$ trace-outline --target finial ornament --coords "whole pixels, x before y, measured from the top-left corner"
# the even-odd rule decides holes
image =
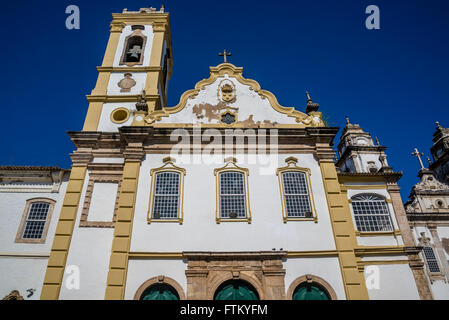
[[[423,156],[423,153],[419,152],[417,148],[415,148],[413,153],[410,155],[412,155],[417,157],[421,167],[421,169],[425,169],[422,161],[421,156]]]
[[[308,91],[306,91],[307,100],[311,102],[312,100]]]
[[[233,54],[229,52],[229,54],[225,49],[223,52],[218,54],[219,56],[223,56],[224,60],[224,63],[227,63],[227,56],[231,56]]]
[[[345,116],[345,117],[347,124],[350,124],[350,121],[348,116]]]
[[[146,91],[144,90],[142,90],[140,98],[140,101],[136,103],[136,107],[137,111],[143,111],[148,112],[148,104],[146,102]]]
[[[427,160],[429,165],[429,169],[432,163],[430,158],[428,157],[430,156],[427,156]]]
[[[438,121],[436,121],[437,129],[442,129],[441,125],[440,124]]]
[[[317,112],[319,108],[319,104],[318,103],[314,103],[311,97],[309,92],[307,90],[306,92],[307,102],[306,113],[313,112]]]
[[[378,138],[379,137],[374,138],[376,139],[376,142],[378,146],[380,146],[380,142]]]

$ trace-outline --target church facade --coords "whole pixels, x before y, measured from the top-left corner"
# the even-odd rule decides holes
[[[173,64],[169,15],[163,9],[143,8],[113,15],[108,43],[95,88],[87,97],[89,104],[83,130],[68,133],[75,147],[70,170],[40,167],[0,167],[1,244],[0,259],[0,294],[7,299],[207,299],[287,300],[308,299],[430,299],[444,297],[433,294],[420,246],[410,228],[397,183],[402,176],[387,163],[386,147],[374,142],[370,134],[348,119],[336,151],[332,148],[339,128],[327,126],[317,105],[307,92],[303,111],[280,105],[276,97],[253,80],[244,77],[242,68],[227,62],[228,53],[222,53],[225,62],[209,69],[209,75],[185,92],[174,107],[167,107],[167,91]]]
[[[432,294],[435,299],[449,299],[449,207],[449,128],[443,128],[438,122],[437,127],[433,137],[433,145],[430,150],[432,155],[433,161],[428,157],[428,166],[425,167],[420,157],[424,155],[416,149],[412,155],[418,156],[420,167],[418,174],[420,181],[413,187],[410,195],[410,199],[405,205],[407,216],[415,238],[415,244],[423,248],[423,256],[426,263],[426,275],[430,284]]]

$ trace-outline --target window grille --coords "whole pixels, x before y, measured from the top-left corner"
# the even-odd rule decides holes
[[[153,219],[177,219],[178,217],[179,200],[180,188],[180,174],[176,172],[160,172],[156,174],[156,178],[154,194],[153,215]]]
[[[47,218],[47,216],[50,207],[50,203],[44,202],[34,202],[30,205],[25,224],[23,231],[22,238],[25,239],[38,239],[42,238],[43,233]]]
[[[359,232],[388,232],[393,231],[393,226],[390,214],[385,200],[381,196],[365,194],[366,195],[357,195],[352,198],[352,204],[356,225]]]
[[[306,176],[305,173],[296,171],[292,171],[288,172],[283,172],[282,177],[284,190],[285,202],[287,217],[312,217],[312,212],[307,184]]]
[[[433,248],[428,246],[424,246],[426,247],[423,247],[423,250],[428,267],[430,272],[433,273],[438,273],[442,272],[440,270],[436,256],[435,256]]]
[[[220,180],[220,206],[221,218],[242,219],[246,218],[246,211],[245,188],[245,182],[244,173],[233,171],[228,172],[224,172],[219,174]]]

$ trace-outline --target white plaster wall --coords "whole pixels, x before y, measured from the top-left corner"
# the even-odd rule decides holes
[[[143,35],[147,36],[147,38],[144,53],[143,65],[139,65],[135,67],[144,66],[149,66],[150,58],[154,35],[152,25],[145,25],[145,30],[141,30]],[[120,36],[116,52],[113,64],[114,67],[120,67],[120,59],[122,55],[126,37],[132,34],[131,24],[124,27]],[[127,65],[122,65],[125,67]]]
[[[379,154],[364,153],[360,153],[359,152],[358,157],[362,164],[361,167],[364,173],[365,172],[369,172],[368,169],[368,163],[369,161],[373,161],[378,169],[380,169],[382,165],[380,161],[379,160]]]
[[[133,120],[133,115],[132,110],[135,110],[135,105],[137,101],[135,102],[108,103],[103,104],[102,110],[98,127],[98,131],[111,132],[118,132],[118,128],[124,126],[130,126]],[[112,122],[111,118],[111,114],[115,109],[123,107],[131,111],[129,118],[126,122],[120,124]]]
[[[438,228],[437,229],[440,240],[441,241],[443,241],[443,238],[449,239],[449,226],[438,226]],[[449,259],[449,253],[444,250],[443,250],[445,254],[446,259]]]
[[[228,79],[234,83],[236,92],[236,101],[233,103],[227,103],[227,105],[234,108],[238,108],[238,121],[243,121],[248,119],[252,115],[255,122],[259,121],[263,124],[265,120],[285,124],[297,124],[295,118],[286,115],[278,112],[272,108],[268,99],[264,99],[247,85],[242,84],[235,78],[231,78],[226,73],[225,77],[220,77],[213,83],[204,87],[195,98],[188,99],[184,108],[180,111],[162,119],[159,123],[218,123],[217,119],[209,121],[207,117],[200,119],[193,112],[193,107],[198,104],[206,104],[217,105],[220,101],[218,95],[219,86],[221,81]]]
[[[11,192],[5,193],[0,192],[0,252],[18,252],[22,253],[27,252],[50,253],[55,231],[59,216],[67,184],[67,176],[61,184],[60,191],[59,193],[9,193]],[[51,218],[47,234],[45,243],[40,244],[32,243],[15,243],[15,240],[24,211],[27,200],[34,198],[48,198],[56,201],[54,209]]]
[[[65,273],[63,279],[63,283],[61,287],[60,300],[69,299],[77,300],[81,299],[94,300],[103,300],[105,295],[107,277],[114,229],[112,228],[80,228],[79,223],[89,176],[89,171],[85,179],[81,198],[69,251],[66,264],[66,271],[68,266],[75,266],[79,268],[80,274],[80,289],[69,289],[66,285],[68,278],[71,274]]]
[[[124,158],[99,158],[97,157],[92,160],[93,163],[124,163]]]
[[[12,290],[18,290],[25,300],[39,300],[40,298],[42,286],[47,266],[48,258],[28,258],[6,257],[0,257],[0,297],[2,298],[9,294]],[[27,289],[34,289],[36,290],[32,296],[28,298],[28,294]]]
[[[147,220],[150,192],[150,169],[162,166],[162,160],[167,154],[152,154],[146,156],[142,163],[139,179],[132,236],[131,251],[155,252],[204,251],[249,251],[272,250],[272,248],[294,251],[309,250],[331,250],[335,249],[327,202],[322,200],[325,196],[320,169],[318,164],[311,154],[302,154],[292,155],[298,158],[298,166],[311,168],[311,181],[318,218],[318,224],[311,221],[291,221],[283,224],[278,178],[275,173],[277,165],[272,169],[270,175],[260,175],[258,165],[237,163],[242,167],[249,167],[249,199],[253,220],[251,224],[244,222],[224,222],[217,224],[215,220],[216,214],[216,197],[214,169],[221,167],[225,164],[176,164],[186,169],[184,201],[184,224],[154,222],[148,225]],[[279,155],[281,167],[285,165],[284,159],[289,155]]]
[[[438,280],[431,284],[431,289],[435,300],[449,300],[449,284],[445,282],[442,280]]]
[[[367,281],[369,300],[420,300],[416,283],[411,270],[408,264],[393,264],[391,265],[381,265],[365,266],[365,278]],[[379,276],[378,288],[374,285],[370,286],[371,281],[369,280],[376,274],[380,275]],[[372,267],[372,269],[367,267]]]
[[[120,92],[121,88],[117,85],[124,77],[125,72],[115,72],[111,74],[109,80],[107,92],[108,95],[132,95],[141,94],[141,91],[145,88],[146,78],[147,74],[142,72],[138,72],[130,73],[133,75],[130,77],[136,81],[135,87],[130,88],[130,92]]]
[[[172,259],[168,260],[161,259],[156,260],[130,259],[128,264],[127,283],[126,281],[125,298],[127,300],[132,300],[139,287],[146,281],[151,278],[162,275],[166,277],[169,277],[176,281],[184,290],[184,295],[187,295],[187,281],[185,273],[188,264],[182,260],[176,260]]]
[[[108,183],[98,182],[94,183],[91,201],[88,216],[88,221],[112,221],[114,213],[116,199],[115,199],[114,195],[116,195],[118,190],[118,183]]]
[[[309,274],[323,278],[335,291],[338,300],[344,300],[346,299],[340,266],[339,262],[337,257],[316,257],[312,258],[288,258],[283,263],[286,270],[285,279],[285,286],[286,294],[293,281],[302,276]],[[288,301],[292,297],[286,297]]]

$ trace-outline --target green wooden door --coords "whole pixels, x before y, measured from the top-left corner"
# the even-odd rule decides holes
[[[295,291],[292,298],[294,300],[329,300],[329,298],[326,292],[318,286],[311,284],[308,284],[304,285],[300,285]]]
[[[253,288],[248,284],[242,281],[233,281],[226,284],[219,288],[215,296],[215,300],[259,300],[257,294]]]
[[[179,300],[179,298],[176,293],[175,295],[174,289],[167,285],[153,285],[144,292],[141,298],[141,300]]]

